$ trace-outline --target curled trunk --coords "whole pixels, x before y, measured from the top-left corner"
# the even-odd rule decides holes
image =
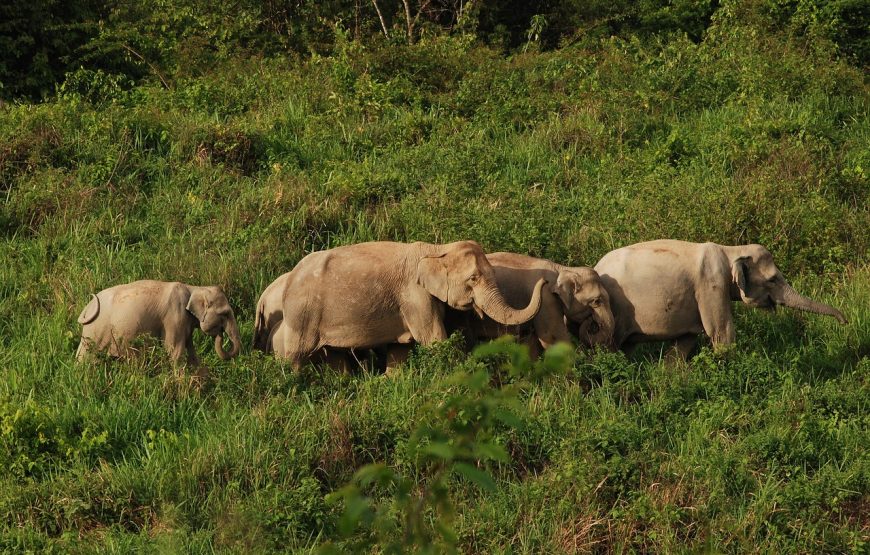
[[[800,295],[790,286],[786,284],[783,289],[782,298],[779,302],[785,306],[796,309],[834,317],[842,324],[848,323],[843,314],[838,310],[826,304],[809,299]]]
[[[505,299],[494,282],[483,283],[474,293],[474,303],[490,318],[504,325],[518,325],[528,322],[538,313],[541,303],[541,293],[546,280],[542,278],[536,284],[530,301],[527,307],[520,309],[513,308]]]
[[[233,346],[232,350],[228,353],[223,349],[223,332],[215,336],[215,350],[220,358],[223,360],[227,360],[238,355],[241,347],[241,340],[238,325],[234,317],[231,317],[228,321],[225,331],[229,334]]]

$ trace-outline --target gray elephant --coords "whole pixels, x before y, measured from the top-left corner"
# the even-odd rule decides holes
[[[513,253],[499,252],[486,255],[493,267],[498,285],[508,302],[514,306],[529,303],[536,281],[546,279],[548,283],[542,296],[541,308],[530,324],[523,326],[530,331],[530,346],[536,355],[540,347],[546,348],[559,341],[572,342],[572,336],[583,335],[580,339],[588,346],[600,345],[611,348],[614,328],[614,317],[610,307],[609,295],[596,271],[588,267],[567,267],[548,260]],[[506,328],[487,318],[476,321],[474,336],[491,339],[507,333],[517,333],[522,336],[524,331]]]
[[[639,342],[667,340],[674,340],[677,354],[686,359],[695,347],[697,336],[704,331],[717,349],[733,343],[735,339],[731,303],[739,301],[753,307],[773,309],[778,305],[835,317],[842,324],[848,323],[842,313],[834,307],[802,297],[791,287],[774,263],[771,253],[761,245],[725,246],[712,243],[693,243],[675,240],[657,240],[624,247],[607,253],[595,267],[609,293],[616,321],[614,345],[627,350]]]
[[[83,326],[82,337],[76,356],[78,360],[84,359],[93,351],[102,351],[117,357],[128,355],[130,341],[140,335],[149,335],[162,339],[172,361],[177,364],[186,358],[187,363],[195,366],[199,364],[192,340],[193,331],[197,326],[206,334],[215,338],[214,346],[218,355],[225,360],[238,355],[241,345],[239,328],[229,303],[221,288],[216,286],[198,287],[176,282],[143,280],[108,288],[94,295],[77,320]],[[223,350],[223,334],[226,330],[233,344],[230,353]]]
[[[441,245],[421,243],[374,242],[345,246],[309,254],[293,269],[284,290],[282,332],[283,350],[275,355],[288,358],[296,368],[322,348],[369,348],[413,341],[426,345],[447,338],[444,322],[445,307],[466,311],[473,309],[503,324],[516,325],[530,321],[540,309],[543,278],[535,286],[527,307],[515,310],[504,298],[498,287],[493,270],[480,246],[471,240]]]

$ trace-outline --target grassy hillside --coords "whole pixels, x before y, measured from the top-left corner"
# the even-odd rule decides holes
[[[447,380],[455,370],[479,368],[453,342],[420,351],[398,375],[345,375],[314,367],[295,375],[269,357],[246,351],[234,361],[220,362],[199,333],[196,339],[215,380],[200,392],[175,377],[159,349],[144,360],[76,366],[77,316],[92,291],[145,277],[224,286],[249,342],[256,298],[265,286],[312,250],[373,239],[448,241],[472,237],[489,250],[510,250],[588,266],[612,248],[657,237],[766,245],[798,291],[841,308],[851,324],[783,310],[773,314],[737,308],[738,348],[722,359],[705,350],[687,365],[663,366],[657,345],[635,354],[583,354],[567,373],[554,376],[521,394],[520,422],[492,430],[512,460],[490,467],[498,487],[491,494],[458,477],[449,482],[459,549],[465,552],[653,551],[862,552],[870,548],[870,231],[870,94],[865,73],[838,59],[826,45],[761,32],[720,10],[700,44],[679,36],[644,42],[617,39],[506,56],[461,37],[428,38],[413,46],[367,47],[341,39],[331,57],[236,60],[173,84],[129,87],[115,76],[83,70],[69,77],[54,101],[0,106],[0,467],[0,549],[9,552],[129,552],[135,548],[184,552],[310,551],[330,539],[377,552],[381,538],[362,531],[345,540],[337,534],[341,507],[324,501],[363,464],[382,460],[424,486],[433,475],[407,455],[409,433],[444,399],[462,390]]]

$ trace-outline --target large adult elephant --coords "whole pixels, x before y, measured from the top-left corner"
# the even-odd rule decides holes
[[[150,335],[162,340],[173,362],[180,363],[185,357],[188,364],[199,365],[192,339],[193,330],[198,327],[206,334],[215,338],[214,347],[218,355],[225,360],[238,355],[241,345],[239,328],[227,298],[219,286],[198,287],[176,282],[141,280],[108,288],[94,295],[77,320],[83,327],[81,341],[76,355],[79,360],[86,358],[92,351],[104,351],[113,356],[119,357],[128,354],[130,341],[140,335]],[[234,346],[229,353],[223,350],[223,332],[227,332]]]
[[[595,267],[609,293],[616,321],[614,337],[615,346],[627,349],[639,342],[666,340],[674,340],[678,354],[686,359],[694,348],[698,334],[704,332],[711,338],[714,348],[731,344],[736,340],[730,303],[739,301],[757,308],[773,309],[778,305],[835,317],[842,324],[848,323],[842,313],[833,307],[801,296],[789,284],[774,263],[771,253],[761,245],[725,246],[712,243],[694,243],[675,240],[656,240],[632,245],[612,251],[604,256]]]
[[[288,358],[296,368],[322,347],[349,348],[369,348],[397,343],[406,344],[414,341],[425,345],[447,338],[443,317],[447,306],[464,311],[473,309],[503,324],[516,325],[530,321],[537,313],[541,304],[541,292],[546,280],[538,280],[527,307],[515,310],[504,298],[498,287],[493,270],[480,246],[471,240],[441,245],[422,243],[372,242],[346,246],[308,254],[292,271],[284,291],[283,308],[284,350],[276,355]]]
[[[520,306],[529,302],[535,285],[540,279],[546,279],[548,284],[543,293],[540,310],[529,324],[524,325],[531,333],[532,347],[537,348],[536,342],[544,349],[559,341],[572,342],[572,334],[568,329],[585,330],[580,339],[589,346],[600,345],[611,348],[614,328],[614,317],[610,307],[609,295],[596,271],[588,267],[574,267],[564,266],[548,260],[507,252],[487,254],[487,259],[493,267],[499,288],[511,305]],[[503,334],[516,332],[485,318],[474,328],[478,337],[492,338]]]

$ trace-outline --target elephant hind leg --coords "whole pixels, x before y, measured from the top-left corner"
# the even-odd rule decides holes
[[[387,347],[385,354],[385,372],[389,375],[395,373],[401,365],[406,363],[410,357],[413,346],[412,344],[394,344]]]
[[[294,369],[299,370],[303,365],[312,360],[312,356],[325,346],[316,341],[316,338],[309,335],[297,333],[288,326],[282,323],[277,333],[272,338],[276,340],[273,344],[275,354],[277,358],[285,359],[289,359],[290,363]]]
[[[327,345],[322,341],[319,331],[321,316],[318,307],[312,305],[307,298],[297,299],[289,305],[285,303],[284,310],[284,317],[272,335],[272,347],[277,358],[288,359],[295,370],[300,370],[303,365],[311,360],[314,354]]]
[[[693,334],[686,334],[676,339],[672,348],[667,357],[672,361],[677,361],[684,362],[689,359],[697,344],[697,335]]]

